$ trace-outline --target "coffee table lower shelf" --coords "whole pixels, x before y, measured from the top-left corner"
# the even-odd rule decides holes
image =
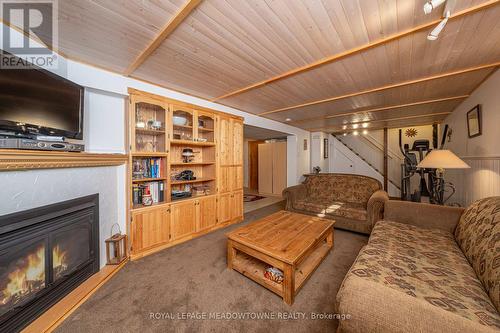
[[[279,261],[271,257],[247,247],[234,241],[228,240],[228,267],[237,271],[282,297],[287,304],[292,304],[295,295],[301,288],[327,255],[333,246],[333,234],[331,230],[296,264],[291,264]],[[264,277],[265,269],[271,266],[278,268],[284,272],[284,281],[280,283],[275,282]]]

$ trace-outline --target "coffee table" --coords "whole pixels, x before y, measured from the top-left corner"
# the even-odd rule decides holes
[[[227,258],[228,268],[239,272],[282,297],[287,304],[293,304],[295,296],[332,248],[334,240],[333,233],[334,221],[321,218],[284,211],[280,211],[248,225],[239,228],[227,234]],[[264,270],[270,266],[280,269],[284,275],[283,283],[278,283],[264,277]]]

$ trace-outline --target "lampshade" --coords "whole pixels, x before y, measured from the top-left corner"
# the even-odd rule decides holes
[[[450,169],[462,169],[471,168],[467,164],[452,152],[449,150],[432,150],[416,167],[423,168]]]

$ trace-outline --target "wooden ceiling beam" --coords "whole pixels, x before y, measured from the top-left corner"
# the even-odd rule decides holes
[[[373,130],[373,128],[367,128],[347,129],[343,129],[342,126],[366,123],[386,122],[393,121],[405,120],[422,118],[429,117],[439,116],[444,115],[448,115],[453,112],[441,112],[426,114],[409,116],[392,118],[386,119],[379,119],[364,121],[359,121],[346,123],[341,126],[325,127],[317,128],[313,128],[305,129],[312,132],[317,131],[321,131],[325,130],[332,131],[340,131],[363,130]]]
[[[234,96],[259,87],[278,81],[297,74],[311,70],[318,67],[347,57],[356,54],[401,38],[406,36],[437,25],[442,19],[442,18],[426,23],[375,41],[344,51],[308,64],[291,70],[262,81],[253,84],[215,98],[211,100],[212,102]],[[490,7],[500,3],[500,0],[490,0],[483,3],[470,7],[458,12],[454,13],[450,16],[449,20],[455,19]]]
[[[201,2],[201,0],[188,0],[171,19],[167,23],[162,29],[155,39],[150,42],[150,43],[129,66],[125,71],[124,75],[128,76],[130,75],[147,60],[147,59],[163,42],[184,20]]]
[[[388,106],[368,109],[359,110],[350,112],[346,112],[332,115],[325,116],[312,118],[302,119],[294,121],[288,122],[288,124],[294,124],[312,121],[319,120],[336,118],[365,113],[369,113],[385,111],[395,109],[435,103],[454,100],[461,99],[465,99],[471,95],[467,94],[463,95],[441,98],[408,103]]]
[[[262,112],[257,115],[264,115],[305,107],[329,102],[365,94],[372,93],[404,86],[411,85],[424,82],[471,72],[489,68],[492,68],[500,66],[500,62],[494,62],[496,63],[487,64],[454,71],[445,73],[438,74],[422,78],[400,82],[398,83],[386,85],[379,87],[356,92],[332,97],[291,106],[273,110]]]

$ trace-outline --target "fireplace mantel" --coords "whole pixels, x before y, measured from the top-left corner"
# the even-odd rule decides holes
[[[127,154],[104,154],[96,153],[74,152],[45,151],[27,150],[20,150],[2,149],[0,152],[0,171],[9,171],[35,169],[62,168],[88,167],[105,166],[115,166],[125,164],[128,158]]]

